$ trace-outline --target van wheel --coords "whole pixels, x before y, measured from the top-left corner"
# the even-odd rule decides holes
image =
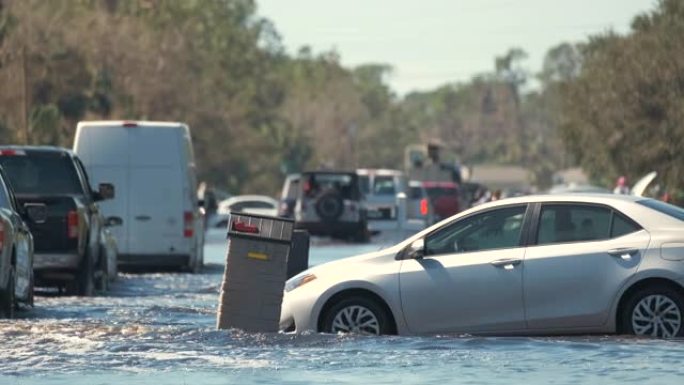
[[[2,316],[9,319],[14,318],[15,302],[15,269],[13,265],[9,270],[9,275],[7,284],[2,293],[0,293],[0,311],[2,314]]]

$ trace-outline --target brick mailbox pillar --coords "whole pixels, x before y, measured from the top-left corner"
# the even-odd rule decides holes
[[[217,322],[218,329],[238,328],[250,332],[277,332],[278,330],[284,285],[287,278],[288,260],[294,226],[294,222],[288,219],[269,217],[240,213],[231,213],[228,225],[228,249],[226,265],[220,295]]]

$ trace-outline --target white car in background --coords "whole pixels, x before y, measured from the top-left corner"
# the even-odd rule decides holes
[[[567,194],[511,198],[481,205],[447,219],[388,249],[317,266],[301,273],[287,281],[281,315],[281,328],[288,331],[353,332],[372,334],[413,334],[464,333],[498,335],[532,335],[620,333],[661,337],[684,336],[684,210],[657,200],[625,195],[591,195]]]
[[[222,201],[219,203],[217,213],[220,214],[228,214],[231,212],[240,212],[250,214],[269,216],[273,216],[274,217],[278,215],[278,201],[270,197],[261,195],[241,195],[239,196],[235,196]]]

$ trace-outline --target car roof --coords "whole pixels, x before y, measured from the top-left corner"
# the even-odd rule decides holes
[[[231,205],[239,202],[252,201],[261,201],[271,203],[277,203],[277,200],[271,197],[263,195],[237,195],[239,196],[234,196],[226,199],[220,203]]]
[[[423,181],[422,183],[425,188],[433,188],[437,187],[446,188],[458,188],[458,184],[454,182],[444,181]]]
[[[352,171],[345,171],[335,170],[337,171],[329,170],[319,170],[315,171],[306,171],[301,174],[304,175],[321,174],[342,175],[346,175],[357,176],[356,172]]]
[[[147,121],[125,120],[110,120],[108,121],[82,121],[78,123],[78,127],[91,126],[122,126],[125,124],[134,124],[138,126],[145,127],[145,126],[152,127],[164,127],[175,128],[180,126],[184,126],[187,124],[180,122],[158,121]]]
[[[506,198],[480,205],[479,208],[492,207],[521,203],[567,202],[590,203],[596,203],[611,204],[619,202],[637,202],[646,198],[637,196],[617,194],[585,193],[573,193],[571,194],[546,194],[530,195]]]
[[[362,169],[358,169],[356,170],[357,174],[362,175],[382,175],[401,176],[404,174],[403,171],[398,170],[394,169],[368,169],[364,168]]]
[[[27,145],[0,145],[0,150],[13,150],[22,151],[41,152],[45,152],[66,153],[74,157],[73,151],[67,148],[55,146],[49,146]]]

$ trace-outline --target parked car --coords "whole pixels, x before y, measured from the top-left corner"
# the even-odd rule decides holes
[[[427,190],[423,187],[423,183],[419,181],[409,181],[409,188],[407,206],[407,214],[410,219],[421,219],[425,220],[427,227],[435,223],[434,212]]]
[[[367,241],[369,236],[363,198],[359,188],[358,175],[354,172],[315,171],[302,173],[300,183],[300,189],[295,207],[295,227],[308,230],[310,234],[329,236],[337,238],[350,238],[360,241]]]
[[[291,174],[286,177],[281,194],[279,205],[278,215],[287,218],[294,218],[294,210],[300,188],[299,184],[301,178],[300,174]]]
[[[3,170],[0,167],[0,317],[13,318],[15,308],[18,302],[33,306],[34,275],[33,270],[33,238],[28,227],[20,213],[24,213],[25,219],[40,222],[45,219],[45,206],[41,204],[36,204],[26,207],[18,206],[11,186],[8,182]]]
[[[316,266],[287,281],[281,316],[281,326],[284,330],[381,334],[414,334],[461,333],[505,335],[601,334],[614,332],[657,337],[684,336],[684,209],[656,200],[632,196],[567,194],[511,198],[483,204],[427,229],[389,249]]]
[[[74,143],[74,150],[81,158],[89,173],[95,181],[111,181],[117,186],[119,193],[115,199],[102,203],[102,211],[106,217],[118,220],[123,225],[110,228],[119,248],[118,266],[179,267],[195,272],[199,271],[203,264],[204,222],[199,206],[194,157],[189,127],[182,123],[154,122],[101,121],[97,122],[79,122]]]
[[[43,146],[0,146],[0,164],[4,169],[14,190],[17,201],[21,206],[46,205],[46,221],[27,223],[34,237],[35,253],[33,267],[37,286],[53,286],[64,287],[68,293],[86,296],[93,295],[96,288],[105,289],[107,280],[107,259],[101,253],[101,233],[104,223],[97,202],[112,198],[114,194],[114,187],[109,183],[101,183],[97,191],[92,190],[87,174],[79,158],[72,152],[63,148]]]
[[[367,211],[367,217],[369,221],[378,220],[397,220],[397,194],[402,193],[406,194],[408,191],[408,183],[405,175],[402,171],[385,169],[358,169],[357,171],[361,191],[364,196],[365,203]]]
[[[456,214],[460,211],[460,194],[458,185],[454,182],[423,181],[423,186],[426,190],[433,206],[436,220],[437,221],[443,220]]]
[[[278,201],[270,197],[261,195],[241,195],[229,198],[219,203],[217,213],[220,214],[228,214],[231,212],[241,212],[251,214],[270,216],[278,216]]]

